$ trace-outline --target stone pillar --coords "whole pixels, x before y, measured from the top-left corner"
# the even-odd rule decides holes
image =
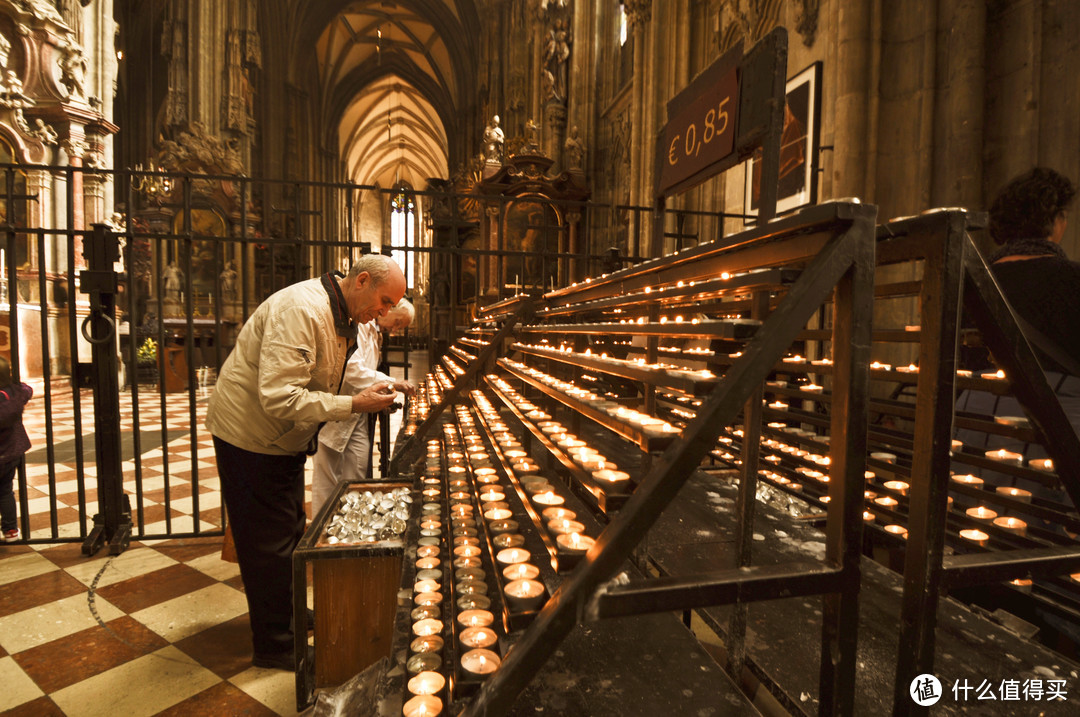
[[[641,179],[643,171],[643,161],[647,155],[643,151],[643,123],[646,73],[645,62],[646,27],[651,18],[651,0],[628,0],[626,7],[634,40],[633,57],[633,75],[631,93],[630,121],[631,125],[630,158],[630,205],[640,206],[643,201]],[[642,231],[639,245],[644,255],[650,255],[650,238],[639,225],[637,213],[632,211],[629,215],[629,245],[634,246],[636,233]]]
[[[873,190],[869,183],[871,158],[869,149],[873,140],[870,129],[876,122],[876,105],[874,86],[876,67],[872,28],[873,8],[876,3],[858,2],[854,3],[837,3],[836,64],[836,84],[834,150],[829,157],[832,167],[832,196],[867,196]]]
[[[936,79],[934,110],[934,147],[931,183],[931,205],[979,207],[982,203],[982,167],[985,73],[986,6],[982,0],[940,0],[938,5]]]

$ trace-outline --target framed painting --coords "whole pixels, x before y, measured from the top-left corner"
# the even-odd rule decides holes
[[[781,140],[777,206],[777,215],[817,202],[817,184],[820,125],[822,62],[815,62],[787,81],[784,123]],[[744,214],[757,215],[760,195],[760,172],[761,152],[759,148],[752,159],[746,163],[745,198]]]

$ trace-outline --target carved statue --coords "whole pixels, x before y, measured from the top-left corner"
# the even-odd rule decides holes
[[[543,53],[544,69],[551,74],[551,98],[562,101],[566,99],[567,83],[567,63],[570,53],[570,40],[569,31],[564,20],[557,20],[549,30]]]
[[[585,148],[579,136],[579,131],[576,124],[571,130],[564,143],[564,147],[567,169],[579,171],[583,169],[583,164]]]
[[[163,273],[164,293],[164,299],[179,302],[181,297],[181,289],[183,281],[183,273],[174,260],[165,269]]]
[[[493,163],[498,163],[502,161],[505,136],[503,130],[499,127],[500,119],[498,115],[494,115],[491,122],[486,126],[483,135],[484,157],[486,162]]]
[[[538,126],[532,118],[526,121],[525,130],[524,145],[521,151],[532,154],[540,150],[538,134],[539,130]]]
[[[58,133],[52,127],[47,124],[40,118],[36,118],[35,121],[36,128],[31,134],[37,137],[46,144],[53,145],[57,143]]]
[[[237,295],[236,285],[237,275],[234,261],[228,261],[225,266],[219,277],[220,295],[222,300],[228,302],[236,301]]]
[[[60,50],[61,56],[58,62],[62,72],[60,81],[68,91],[69,98],[81,98],[85,97],[84,82],[84,76],[87,69],[87,61],[80,46],[70,37],[67,42]]]
[[[23,83],[17,74],[14,70],[8,69],[3,72],[3,80],[0,84],[0,104],[6,107],[19,109],[31,106],[33,103],[23,92]]]

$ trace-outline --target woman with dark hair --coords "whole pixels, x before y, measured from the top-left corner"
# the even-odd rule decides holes
[[[1053,170],[1037,167],[1013,179],[991,203],[989,228],[992,238],[1002,247],[989,258],[990,267],[1005,297],[1019,318],[1019,325],[1038,357],[1047,379],[1074,427],[1080,431],[1080,264],[1067,258],[1060,244],[1066,230],[1068,210],[1078,190],[1070,180]],[[1025,461],[1047,456],[1041,445],[1025,443],[1021,439],[960,428],[955,437],[976,453],[1003,448],[1023,454]],[[960,395],[956,404],[957,411],[1002,417],[1022,417],[1025,411],[1015,398],[970,389]],[[1067,502],[1065,496],[1058,491],[995,471],[974,469],[960,459],[961,465],[953,465],[956,472],[978,474],[991,485],[1018,485],[1045,499]]]
[[[1070,180],[1051,169],[1037,167],[1013,180],[1000,192],[991,205],[989,229],[993,240],[1002,246],[990,259],[991,269],[1010,305],[1030,327],[1024,327],[1030,342],[1035,345],[1045,368],[1067,372],[1067,368],[1052,358],[1058,350],[1080,362],[1080,263],[1068,260],[1060,244],[1066,230],[1068,210],[1076,195],[1077,188]]]

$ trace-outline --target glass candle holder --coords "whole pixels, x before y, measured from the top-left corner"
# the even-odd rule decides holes
[[[481,648],[466,651],[460,658],[461,665],[466,672],[476,676],[482,676],[487,675],[496,671],[501,663],[499,656],[493,651]]]

